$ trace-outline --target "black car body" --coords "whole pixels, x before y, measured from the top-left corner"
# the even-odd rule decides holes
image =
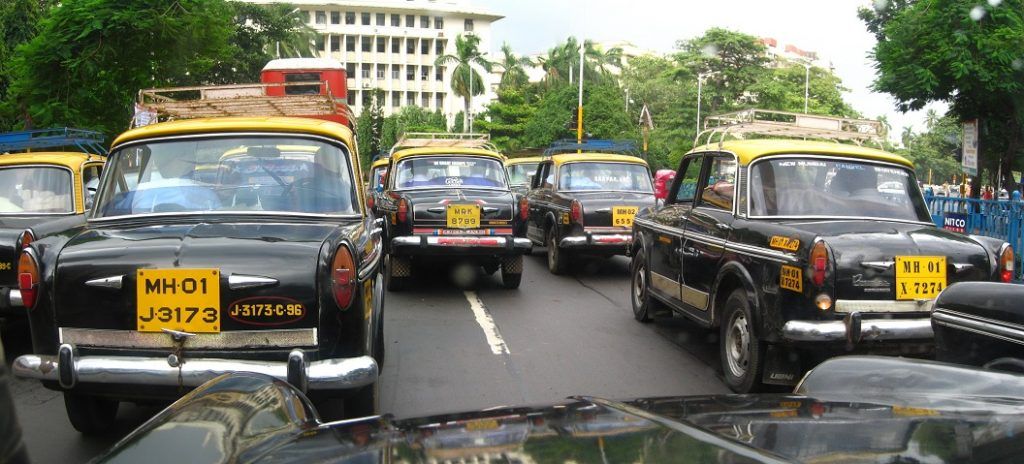
[[[832,143],[777,140],[747,140],[699,147],[683,158],[665,206],[640,212],[635,221],[632,298],[635,317],[642,322],[666,307],[705,326],[721,328],[721,356],[727,382],[735,391],[748,391],[763,383],[794,384],[802,372],[827,355],[845,351],[915,354],[930,353],[933,335],[929,315],[936,295],[947,285],[962,281],[995,281],[1012,277],[1013,251],[1006,242],[985,237],[967,236],[937,228],[930,219],[908,161],[882,151]],[[905,189],[898,193],[876,187],[885,182],[897,182]]]
[[[503,285],[507,288],[518,288],[522,277],[522,255],[531,251],[531,244],[525,237],[525,200],[510,190],[501,154],[487,149],[452,147],[428,147],[399,150],[391,155],[384,193],[380,197],[378,209],[386,216],[388,249],[386,264],[389,290],[399,290],[412,275],[414,261],[425,263],[452,260],[470,261],[483,266],[488,273],[496,272],[500,267]]]
[[[1024,285],[982,282],[965,282],[952,285],[940,294],[931,317],[935,334],[936,358],[941,361],[1024,373],[1024,307],[1021,303],[1024,299]]]
[[[83,433],[102,431],[113,419],[119,401],[174,398],[224,372],[257,371],[285,380],[310,393],[347,397],[353,412],[374,410],[378,370],[383,357],[382,324],[383,287],[378,275],[381,247],[378,222],[365,213],[358,162],[350,129],[335,123],[301,118],[258,119],[220,118],[156,124],[127,132],[114,142],[108,168],[102,176],[96,206],[90,214],[24,249],[19,272],[32,278],[19,286],[29,314],[34,354],[17,357],[12,368],[17,376],[40,379],[46,387],[63,392],[71,423]]]
[[[237,462],[485,462],[496,457],[507,462],[1002,462],[1015,460],[1024,450],[1024,420],[1021,403],[1022,378],[1018,375],[958,367],[934,362],[871,357],[836,358],[816,368],[793,394],[733,395],[649,398],[622,402],[590,397],[575,397],[562,403],[536,407],[505,407],[478,411],[399,420],[386,416],[329,424],[320,423],[314,409],[288,384],[251,374],[220,378],[189,395],[150,420],[97,460],[104,463],[135,462],[175,448],[174,462],[208,463]]]
[[[634,216],[640,210],[655,206],[655,201],[649,168],[642,158],[626,155],[598,153],[557,154],[546,157],[540,164],[527,197],[529,205],[528,237],[535,244],[546,246],[549,270],[558,275],[570,269],[572,254],[581,253],[603,256],[622,255],[629,253],[632,240],[631,228]]]

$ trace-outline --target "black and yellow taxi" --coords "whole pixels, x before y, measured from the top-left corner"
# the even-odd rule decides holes
[[[383,193],[386,181],[387,170],[389,165],[390,160],[386,157],[375,159],[371,164],[367,185],[366,196],[368,204],[367,205],[370,210],[379,216],[380,214],[377,209],[378,197]]]
[[[626,255],[634,238],[631,233],[634,217],[640,210],[655,206],[655,201],[651,173],[645,160],[635,156],[621,154],[584,152],[555,154],[545,157],[538,166],[527,197],[529,208],[527,234],[533,243],[546,246],[548,267],[553,274],[569,272],[572,256],[582,253],[603,256]]]
[[[796,384],[802,373],[826,356],[846,351],[916,355],[931,353],[934,334],[929,316],[936,297],[947,285],[964,281],[997,281],[1012,278],[1013,250],[1003,240],[964,235],[937,228],[931,220],[909,160],[880,150],[841,143],[777,139],[746,139],[699,146],[682,158],[665,205],[638,213],[633,224],[631,300],[635,319],[648,322],[652,315],[672,312],[719,330],[720,357],[726,383],[737,392],[753,391],[763,384]]]
[[[103,136],[95,132],[78,129],[58,128],[16,132],[0,134],[0,183],[0,214],[0,316],[22,318],[24,314],[20,292],[17,288],[17,269],[18,252],[36,237],[49,233],[51,229],[60,228],[60,220],[83,215],[91,209],[98,180],[105,162],[105,151],[102,147]],[[46,151],[53,148],[61,150]]]
[[[482,266],[487,273],[501,272],[502,286],[511,289],[518,288],[522,279],[523,255],[531,251],[531,243],[525,236],[526,203],[523,197],[511,191],[504,165],[505,157],[492,149],[454,146],[426,146],[396,150],[391,156],[384,190],[378,207],[387,217],[387,236],[389,247],[386,263],[387,288],[391,290],[400,290],[412,275],[414,262],[467,261]]]
[[[505,163],[506,169],[508,173],[510,185],[514,192],[525,194],[529,191],[530,181],[535,174],[538,167],[543,158],[538,156],[528,156],[528,157],[509,158]]]
[[[115,419],[119,402],[175,398],[224,372],[260,372],[286,381],[314,397],[343,397],[346,415],[366,415],[376,410],[378,369],[383,360],[383,282],[378,271],[382,249],[379,224],[365,209],[359,162],[351,130],[342,124],[307,118],[271,117],[226,117],[157,123],[125,132],[114,141],[91,211],[58,233],[35,240],[19,254],[19,289],[31,322],[33,353],[17,357],[12,368],[17,376],[41,380],[46,387],[62,393],[71,424],[82,433],[104,432]]]

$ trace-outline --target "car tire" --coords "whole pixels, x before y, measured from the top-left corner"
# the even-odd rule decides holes
[[[407,286],[409,277],[412,271],[411,264],[407,258],[397,257],[388,255],[385,260],[385,283],[386,289],[390,292],[398,292],[404,290]],[[405,272],[395,268],[404,266]],[[395,276],[395,274],[407,274],[404,276]]]
[[[557,244],[557,239],[555,231],[553,229],[548,232],[546,243],[548,268],[551,273],[557,275],[562,275],[566,273],[568,269],[568,264],[570,257],[569,252],[560,248]]]
[[[751,393],[759,390],[762,385],[761,380],[765,351],[765,343],[758,339],[754,330],[754,321],[750,304],[744,289],[736,289],[727,297],[721,316],[722,323],[720,327],[720,358],[726,384],[736,393]]]
[[[110,432],[115,423],[119,404],[117,400],[110,399],[89,395],[65,392],[64,399],[67,414],[70,422],[76,430],[85,435],[97,435]]]
[[[652,306],[654,302],[649,292],[649,274],[646,264],[646,259],[642,250],[637,255],[633,257],[631,264],[631,281],[630,286],[631,304],[634,318],[639,322],[646,323],[651,321]]]
[[[501,267],[501,275],[503,287],[507,289],[516,289],[520,287],[523,269],[523,256],[519,255],[502,258]]]
[[[379,413],[379,387],[380,381],[378,380],[372,384],[361,388],[344,399],[343,404],[343,414],[345,419],[350,419],[376,415]]]

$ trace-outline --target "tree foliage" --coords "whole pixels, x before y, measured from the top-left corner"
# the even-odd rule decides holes
[[[527,103],[522,91],[512,88],[499,90],[496,100],[492,101],[486,111],[476,123],[475,130],[482,132],[489,133],[492,141],[501,151],[514,151],[525,148],[523,139],[528,121],[533,117],[536,109]]]
[[[435,61],[435,66],[454,66],[451,82],[451,90],[463,99],[464,111],[469,113],[472,96],[482,95],[486,89],[479,69],[490,72],[492,66],[479,49],[480,38],[473,34],[469,34],[460,34],[455,40],[455,55],[440,55]]]

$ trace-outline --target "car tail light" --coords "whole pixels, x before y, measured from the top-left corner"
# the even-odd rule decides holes
[[[399,201],[397,209],[397,218],[398,222],[404,222],[408,219],[408,215],[409,205],[407,200],[403,198]]]
[[[577,200],[573,200],[571,204],[570,211],[571,219],[572,221],[581,225],[583,224],[583,208],[581,203]]]
[[[524,221],[528,219],[529,207],[528,201],[525,197],[521,197],[519,203],[519,213],[520,219]]]
[[[371,194],[367,196],[366,204],[368,209],[373,209],[375,203],[374,196]]]
[[[26,248],[36,239],[30,230],[25,230],[21,235],[19,239],[19,250]]]
[[[820,287],[824,285],[828,263],[828,253],[826,245],[823,241],[819,241],[814,244],[810,256],[810,261],[812,269],[812,281],[814,285]]]
[[[346,309],[351,305],[356,286],[356,270],[354,261],[352,255],[347,246],[342,245],[338,247],[331,264],[330,271],[332,294],[339,308]]]
[[[1012,246],[1007,245],[1001,252],[999,260],[999,273],[1000,281],[1007,283],[1012,281],[1014,276],[1014,255]]]
[[[39,275],[39,269],[37,261],[29,250],[23,250],[19,258],[18,267],[18,287],[21,294],[22,302],[23,306],[28,309],[33,309],[37,300],[40,280]]]

